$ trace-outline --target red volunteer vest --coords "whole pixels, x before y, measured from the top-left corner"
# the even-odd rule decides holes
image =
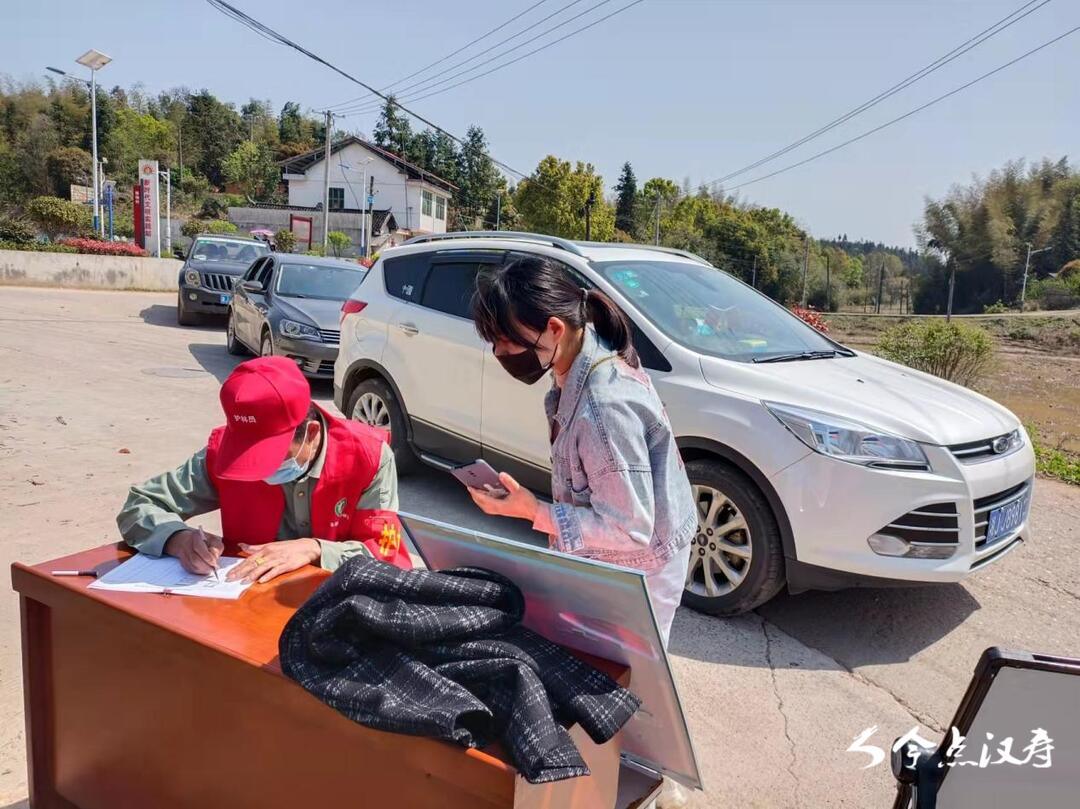
[[[378,469],[382,448],[388,438],[385,432],[357,422],[339,419],[319,408],[327,428],[325,461],[310,501],[313,538],[334,541],[360,540],[376,558],[404,569],[413,568],[405,545],[401,526],[394,512],[383,510],[357,510],[357,500],[371,483]],[[276,539],[285,507],[285,496],[281,487],[260,481],[250,482],[220,479],[217,474],[217,454],[225,427],[220,427],[211,432],[207,445],[206,463],[210,478],[218,493],[224,538],[229,542],[252,544],[268,543]]]

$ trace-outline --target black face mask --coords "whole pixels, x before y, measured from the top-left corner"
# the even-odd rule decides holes
[[[544,332],[541,332],[533,346],[517,354],[494,355],[502,366],[511,376],[528,385],[533,385],[543,377],[552,367],[555,357],[555,352],[546,367],[541,363],[536,348]]]

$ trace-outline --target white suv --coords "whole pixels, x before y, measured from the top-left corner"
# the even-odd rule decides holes
[[[1035,456],[1023,427],[1011,412],[981,395],[938,378],[844,347],[815,330],[770,299],[690,253],[651,246],[573,242],[539,235],[498,232],[421,237],[384,252],[343,309],[340,351],[335,368],[335,402],[347,416],[389,428],[401,473],[418,460],[443,468],[482,457],[541,493],[550,489],[549,443],[542,403],[546,385],[525,386],[506,373],[472,327],[470,301],[479,268],[535,254],[559,261],[584,286],[602,289],[624,309],[634,327],[636,347],[669,413],[700,509],[700,529],[692,544],[684,603],[712,614],[732,614],[754,608],[787,584],[790,591],[958,580],[1015,549],[1027,535]]]

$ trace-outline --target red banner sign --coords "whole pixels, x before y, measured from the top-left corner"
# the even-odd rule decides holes
[[[143,223],[143,201],[141,185],[137,183],[133,188],[133,214],[134,235],[135,243],[141,247],[145,247]]]

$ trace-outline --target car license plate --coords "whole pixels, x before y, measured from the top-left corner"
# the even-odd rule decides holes
[[[229,304],[231,300],[231,294],[220,294],[220,304],[225,305]]]
[[[1030,503],[1030,493],[1026,493],[1022,498],[990,512],[988,520],[987,543],[992,543],[1014,532],[1027,519]]]

